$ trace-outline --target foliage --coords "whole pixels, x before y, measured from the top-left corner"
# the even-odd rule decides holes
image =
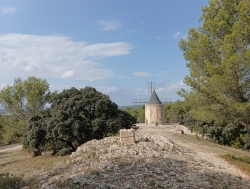
[[[18,121],[13,121],[9,123],[7,124],[9,125],[4,124],[8,121],[8,115],[1,115],[0,113],[0,145],[5,144],[21,143],[22,141],[22,134],[24,133],[23,129],[23,125]]]
[[[40,155],[43,148],[49,146],[53,149],[53,154],[58,154],[63,155],[63,153],[69,153],[76,150],[78,146],[91,139],[101,139],[110,134],[116,133],[122,128],[130,129],[137,120],[131,116],[126,112],[119,110],[117,105],[110,100],[108,96],[101,93],[90,87],[86,87],[79,90],[75,88],[64,90],[60,93],[53,96],[50,101],[51,105],[49,109],[41,111],[39,115],[35,115],[29,120],[29,124],[24,139],[24,146],[32,151],[34,156]]]
[[[52,95],[49,89],[49,85],[46,80],[42,80],[42,79],[31,76],[27,80],[23,80],[20,78],[15,79],[12,86],[9,85],[0,90],[0,105],[4,108],[7,113],[5,116],[0,119],[0,124],[3,125],[5,131],[4,136],[2,143],[7,143],[20,142],[21,137],[19,136],[23,135],[26,129],[29,118],[33,116],[33,115],[37,115],[40,111],[44,109],[49,100]]]
[[[2,122],[1,120],[5,117],[4,116],[0,114],[0,142],[3,138],[4,127]]]
[[[132,116],[136,118],[137,122],[142,123],[146,122],[145,121],[145,105],[144,105],[140,108],[126,107],[125,111],[131,115]]]
[[[199,109],[194,102],[190,100],[190,93],[184,101],[177,100],[177,101],[171,104],[165,104],[164,106],[165,110],[165,114],[167,121],[172,123],[177,122],[183,124],[189,128],[191,132],[199,134],[204,137],[209,136],[210,140],[217,143],[247,150],[249,149],[250,143],[247,130],[244,126],[237,122],[232,122],[234,121],[224,119],[220,116],[216,117],[217,116],[212,116],[203,112],[202,109]]]
[[[250,94],[249,92],[250,86],[250,27],[249,23],[250,19],[249,15],[250,5],[248,0],[211,0],[208,6],[202,8],[203,13],[201,17],[202,25],[196,29],[192,28],[189,30],[187,40],[181,40],[179,46],[183,52],[184,57],[188,61],[187,66],[190,71],[190,75],[185,77],[185,83],[191,87],[193,92],[193,97],[200,110],[202,109],[203,113],[213,114],[222,116],[224,119],[237,120],[248,129],[250,128],[248,121],[250,113],[250,106],[249,102]]]
[[[202,25],[196,29],[192,28],[188,31],[188,36],[186,40],[182,39],[179,44],[184,56],[187,61],[187,66],[190,71],[189,76],[186,76],[184,82],[190,86],[192,91],[188,94],[183,91],[180,93],[194,106],[189,113],[193,120],[201,120],[198,124],[202,129],[209,130],[212,122],[213,128],[210,132],[215,136],[219,136],[223,134],[224,127],[233,128],[227,124],[235,125],[232,127],[239,127],[238,129],[234,128],[233,130],[242,130],[243,125],[245,128],[243,135],[237,134],[238,139],[234,143],[240,144],[243,139],[246,132],[250,135],[250,126],[249,122],[250,110],[249,98],[250,90],[250,26],[249,24],[250,20],[249,13],[250,7],[249,0],[210,0],[208,6],[202,8],[203,13],[200,18]],[[223,139],[216,138],[220,141]]]
[[[0,90],[0,104],[5,110],[7,112],[13,116],[8,116],[22,121],[25,126],[27,121],[31,116],[36,115],[43,109],[48,102],[48,101],[51,96],[51,94],[49,90],[49,85],[46,80],[42,80],[42,79],[32,76],[27,79],[28,80],[23,80],[20,78],[15,79],[14,82],[13,86],[9,86],[9,85]]]
[[[17,189],[21,187],[24,183],[23,179],[20,177],[14,175],[7,172],[8,173],[0,173],[0,188],[9,189]]]
[[[229,122],[221,123],[217,123],[212,120],[209,122],[204,122],[199,120],[195,120],[193,119],[191,123],[184,119],[184,124],[193,132],[201,134],[203,136],[209,136],[210,140],[220,144],[231,146],[238,148],[241,148],[247,150],[249,147],[248,133],[245,127],[237,123]]]
[[[183,124],[184,122],[184,118],[185,114],[189,109],[190,108],[186,102],[188,101],[182,101],[178,100],[171,104],[164,104],[164,108],[165,118],[166,122],[174,123],[178,123]]]

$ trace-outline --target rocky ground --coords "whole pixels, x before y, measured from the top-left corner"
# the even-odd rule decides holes
[[[202,139],[198,140],[193,137],[188,136],[189,132],[182,126],[163,126],[151,127],[140,124],[139,128],[136,132],[136,144],[130,144],[120,143],[119,137],[109,137],[102,140],[92,140],[78,148],[76,152],[72,154],[66,162],[57,163],[52,171],[43,173],[37,177],[37,183],[31,188],[54,189],[78,189],[82,188],[89,189],[99,188],[106,189],[138,189],[142,188],[149,189],[163,188],[212,189],[210,188],[223,189],[229,188],[250,189],[250,181],[247,175],[242,172],[221,159],[218,155],[226,152],[225,147],[219,147],[217,149],[212,145],[204,145]],[[185,135],[174,133],[177,128],[185,130]]]

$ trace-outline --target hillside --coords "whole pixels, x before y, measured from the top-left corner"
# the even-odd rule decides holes
[[[15,174],[20,173],[24,173],[28,188],[58,189],[79,188],[84,188],[88,189],[95,188],[115,188],[113,189],[124,188],[155,188],[201,188],[205,189],[212,188],[234,188],[245,189],[250,188],[250,181],[248,176],[241,171],[230,165],[218,156],[229,153],[241,156],[247,155],[249,153],[236,149],[218,145],[203,139],[199,139],[189,133],[185,127],[169,125],[153,127],[139,124],[139,128],[136,132],[136,144],[125,144],[119,142],[119,137],[109,137],[102,140],[96,140],[90,141],[82,145],[76,152],[69,156],[61,157],[54,157],[46,156],[35,158],[28,157],[24,152],[19,150],[13,151],[0,151],[1,167],[0,172],[10,171]],[[185,135],[174,133],[177,128],[185,129]],[[19,157],[16,156],[19,152]]]

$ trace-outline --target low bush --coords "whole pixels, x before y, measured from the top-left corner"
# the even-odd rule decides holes
[[[19,189],[24,183],[23,179],[21,178],[23,177],[19,177],[14,175],[7,172],[8,173],[0,173],[0,188],[5,189]]]

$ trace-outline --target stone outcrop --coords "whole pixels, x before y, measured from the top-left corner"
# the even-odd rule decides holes
[[[79,147],[76,152],[72,153],[67,162],[58,163],[51,172],[38,176],[39,183],[35,188],[50,189],[62,189],[75,188],[98,189],[138,189],[143,188],[147,189],[166,188],[175,189],[179,188],[188,189],[192,188],[197,189],[210,189],[214,188],[218,189],[227,188],[250,189],[250,182],[246,178],[228,171],[228,167],[221,164],[215,164],[215,159],[211,162],[203,158],[197,153],[188,148],[181,147],[168,138],[161,134],[167,131],[163,126],[159,126],[156,130],[144,130],[140,128],[136,133],[136,143],[121,142],[119,137],[108,137],[101,140],[93,140],[86,143]],[[181,135],[174,135],[175,128],[173,130],[173,136],[183,136]],[[150,128],[157,128],[155,127],[147,127]]]
[[[184,134],[184,131],[181,129],[177,129],[176,128],[175,133],[180,134]]]

